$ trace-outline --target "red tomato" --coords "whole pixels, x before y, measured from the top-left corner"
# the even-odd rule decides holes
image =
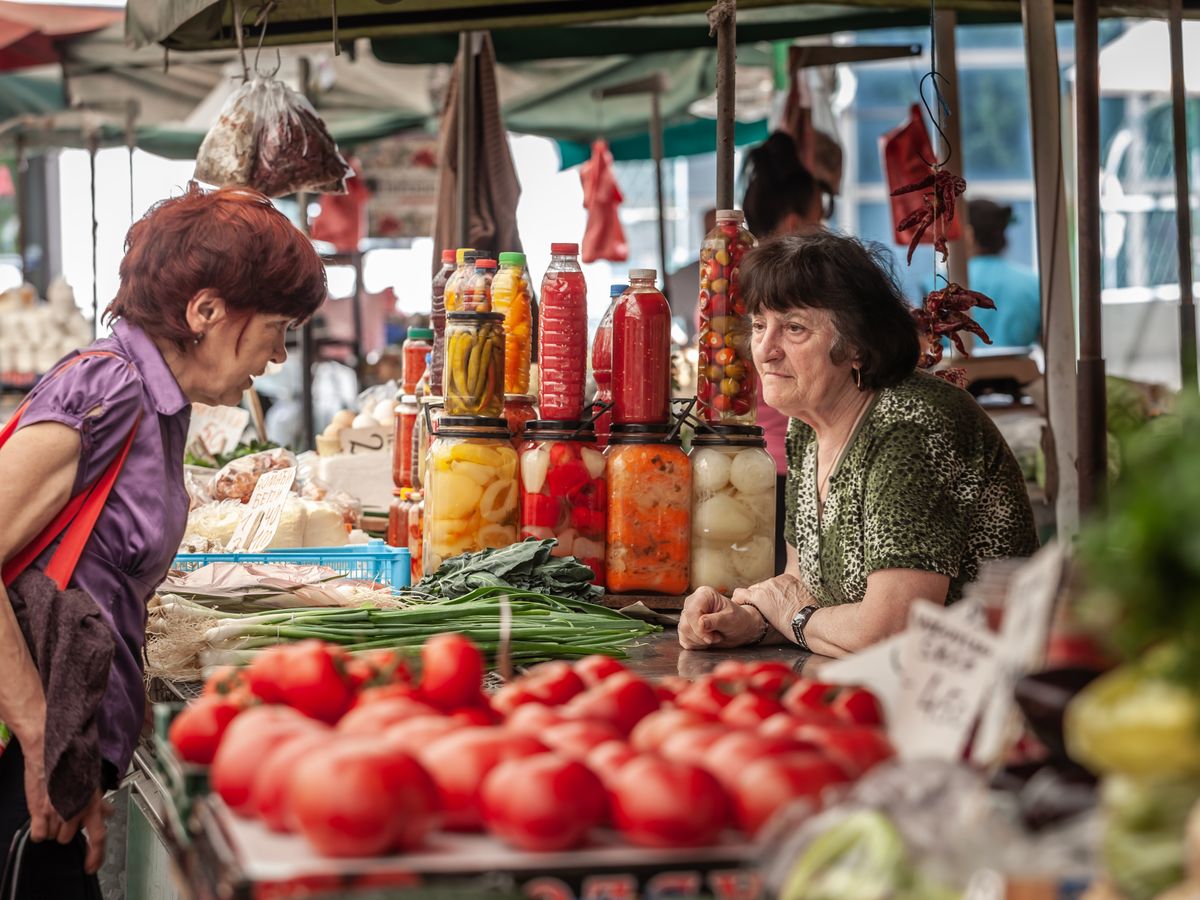
[[[467,727],[450,733],[434,741],[421,750],[419,757],[435,780],[444,816],[444,827],[453,830],[479,830],[483,824],[479,802],[480,788],[488,773],[502,762],[547,751],[547,747],[533,737],[497,727]]]
[[[874,694],[863,688],[854,687],[841,691],[834,700],[831,706],[833,713],[843,720],[851,724],[880,727],[885,723],[882,708]]]
[[[655,752],[673,734],[683,729],[693,726],[711,724],[715,721],[712,717],[689,710],[676,708],[664,708],[650,714],[639,722],[630,735],[630,743],[633,748],[641,752]]]
[[[616,728],[606,722],[587,720],[566,721],[552,726],[536,736],[552,750],[570,759],[583,760],[594,747],[607,742],[622,740],[623,736]]]
[[[558,525],[560,512],[560,499],[543,494],[535,494],[525,493],[522,501],[521,516],[522,525],[549,528],[553,529]]]
[[[628,744],[623,741],[609,741],[596,746],[587,754],[586,763],[605,783],[626,764],[641,755]]]
[[[563,709],[564,716],[568,718],[594,719],[610,723],[623,735],[628,735],[640,720],[659,708],[659,701],[653,686],[627,671],[612,675],[573,699]]]
[[[541,664],[533,668],[516,682],[534,697],[536,701],[552,707],[562,705],[585,690],[587,686],[584,681],[568,662],[554,661]]]
[[[749,835],[755,836],[777,811],[799,799],[808,800],[816,811],[822,807],[822,795],[829,786],[847,781],[847,776],[837,764],[815,753],[794,752],[781,755],[767,756],[751,761],[741,769],[729,784],[739,827]]]
[[[607,795],[601,780],[582,763],[553,753],[542,753],[534,756],[506,761],[495,768],[484,781],[481,793],[481,806],[488,830],[518,849],[535,852],[563,851],[580,846],[592,828],[603,823],[607,814]]]
[[[701,764],[708,749],[715,743],[731,733],[729,726],[717,723],[709,725],[699,725],[688,727],[669,736],[659,745],[658,752],[662,757],[682,762]]]
[[[491,726],[500,724],[502,717],[488,705],[480,705],[458,709],[451,713],[451,718],[465,726]]]
[[[813,739],[826,755],[843,767],[853,777],[858,777],[880,763],[892,758],[895,752],[882,730],[865,726],[844,726],[846,727],[822,729]]]
[[[282,679],[288,664],[287,660],[295,645],[285,645],[270,647],[257,653],[245,672],[245,677],[251,693],[266,703],[283,703]]]
[[[460,721],[448,716],[438,715],[425,715],[407,719],[388,728],[383,739],[397,749],[412,754],[417,754],[426,746],[441,736],[465,727]]]
[[[271,750],[285,739],[296,734],[323,730],[324,726],[288,707],[269,705],[252,708],[239,715],[228,727],[214,758],[210,778],[212,788],[236,814],[249,815],[253,812],[251,804],[251,791],[254,779],[263,759]]]
[[[729,817],[729,801],[719,782],[708,772],[697,766],[645,755],[627,763],[612,778],[609,785],[614,822],[624,837],[632,843],[641,846],[669,848],[706,846],[715,842]]]
[[[730,733],[711,744],[701,758],[693,760],[697,764],[704,766],[728,788],[735,782],[748,763],[768,756],[812,750],[812,746],[786,737],[768,737],[752,732],[740,731]]]
[[[410,684],[399,682],[367,688],[360,692],[352,708],[360,707],[376,702],[397,699],[411,700],[415,702],[422,702],[419,689]]]
[[[526,734],[536,735],[555,725],[565,721],[559,710],[551,708],[543,704],[535,702],[528,702],[517,707],[505,720],[504,726],[513,731]]]
[[[306,640],[295,644],[268,649],[255,658],[247,671],[252,691],[268,703],[284,703],[315,719],[331,724],[335,722],[350,708],[355,698],[355,688],[345,670],[347,654],[340,648],[318,640]]]
[[[747,675],[747,689],[774,698],[778,697],[784,690],[800,679],[787,664],[771,662],[763,662],[749,665]]]
[[[712,402],[714,408],[719,411],[726,412],[732,409],[734,404],[730,397],[723,393],[714,395]]]
[[[593,654],[577,660],[573,665],[574,670],[587,686],[591,687],[611,676],[628,670],[620,662],[610,657],[598,654]]]
[[[765,720],[773,715],[784,711],[784,707],[774,699],[754,693],[747,692],[738,695],[722,708],[719,716],[720,720],[736,728],[755,728]]]
[[[729,703],[733,696],[732,689],[728,683],[717,680],[709,676],[698,679],[678,692],[675,699],[676,705],[681,708],[716,717],[724,706]]]
[[[796,714],[785,712],[775,714],[760,724],[758,733],[768,737],[784,736],[802,739],[811,743],[810,737],[806,737],[805,729],[815,726],[823,728],[837,727],[842,724],[831,713],[815,712],[804,714]]]
[[[787,690],[781,700],[787,710],[794,713],[801,713],[813,710],[827,710],[831,702],[842,689],[841,685],[836,685],[812,681],[801,678]]]
[[[484,670],[483,656],[471,640],[460,634],[448,633],[434,636],[426,641],[421,650],[422,670],[420,682],[421,695],[429,702],[440,709],[447,711],[478,704]]]
[[[237,703],[217,694],[210,694],[188,704],[176,715],[169,728],[168,737],[181,759],[187,762],[205,765],[211,764],[228,726],[242,711],[242,707]]]
[[[334,738],[333,733],[326,729],[322,728],[317,730],[293,735],[285,738],[261,759],[261,764],[251,787],[251,806],[255,815],[271,830],[279,832],[295,832],[296,826],[290,803],[290,780],[297,765],[314,751],[331,743]]]
[[[202,692],[202,696],[225,696],[240,693],[248,689],[244,670],[234,666],[222,666],[213,670],[206,680]]]
[[[749,676],[752,664],[733,659],[727,659],[719,662],[713,669],[708,677],[721,681],[728,682],[740,689]]]
[[[437,792],[430,777],[412,756],[370,740],[346,739],[314,752],[297,766],[290,782],[289,796],[298,830],[318,852],[326,856],[343,857],[375,856],[393,849],[416,849],[436,823]]]
[[[357,707],[349,712],[338,722],[337,729],[340,735],[371,737],[381,733],[390,726],[414,717],[436,715],[437,711],[433,707],[415,700],[404,698],[382,700]]]

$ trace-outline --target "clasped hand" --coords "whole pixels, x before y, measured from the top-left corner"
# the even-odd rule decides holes
[[[781,575],[749,587],[736,589],[729,598],[712,588],[703,586],[686,599],[678,628],[680,644],[684,649],[715,649],[743,646],[756,640],[763,633],[764,617],[778,634],[779,623],[787,623],[803,605],[803,599],[797,596],[800,582],[794,575]]]

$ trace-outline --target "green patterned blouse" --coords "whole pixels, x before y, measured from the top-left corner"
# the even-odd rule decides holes
[[[964,584],[975,579],[981,559],[1030,556],[1039,546],[1031,507],[1018,463],[992,421],[969,393],[925,372],[916,372],[897,386],[879,390],[830,479],[824,509],[818,514],[816,471],[817,445],[813,429],[796,419],[791,420],[787,439],[788,463],[785,532],[787,542],[798,549],[800,574],[815,601],[822,606],[863,601],[870,572],[899,567],[935,572],[951,577],[948,601],[960,599]]]

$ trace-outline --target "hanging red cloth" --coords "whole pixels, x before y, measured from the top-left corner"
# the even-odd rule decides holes
[[[348,162],[354,172],[354,177],[346,179],[346,194],[322,194],[320,198],[320,213],[312,222],[311,235],[313,239],[333,244],[338,252],[347,253],[357,250],[360,242],[366,236],[367,208],[370,192],[366,185],[361,164],[357,159],[351,158]]]
[[[605,140],[597,138],[593,143],[591,159],[582,165],[580,175],[584,193],[584,205],[588,212],[588,218],[582,245],[581,259],[586,264],[602,259],[616,262],[625,262],[628,258],[628,246],[619,218],[618,207],[624,198],[617,184],[613,170],[613,157]]]
[[[930,175],[932,161],[936,159],[920,105],[913,104],[907,121],[884,134],[880,139],[888,188],[889,192],[921,181]],[[909,229],[902,233],[896,226],[906,218],[921,209],[924,201],[920,192],[909,192],[890,197],[894,241],[901,246],[908,245],[912,236]],[[955,216],[944,229],[944,239],[951,241],[962,238],[961,218]],[[930,227],[920,238],[920,243],[934,243],[938,230]]]

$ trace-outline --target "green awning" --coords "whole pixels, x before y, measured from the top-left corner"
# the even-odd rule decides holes
[[[0,75],[0,121],[23,115],[37,115],[51,113],[66,108],[66,101],[61,79],[57,77],[49,78],[23,74]]]
[[[664,157],[669,158],[713,152],[716,145],[715,120],[707,119],[695,119],[688,122],[670,126],[664,129]],[[649,135],[643,132],[631,136],[610,140],[609,146],[615,160],[644,160],[652,158]],[[744,146],[760,143],[768,137],[768,124],[766,119],[750,123],[735,122],[735,145]],[[580,164],[590,158],[591,148],[588,142],[557,141],[561,157],[560,167],[564,169]]]

